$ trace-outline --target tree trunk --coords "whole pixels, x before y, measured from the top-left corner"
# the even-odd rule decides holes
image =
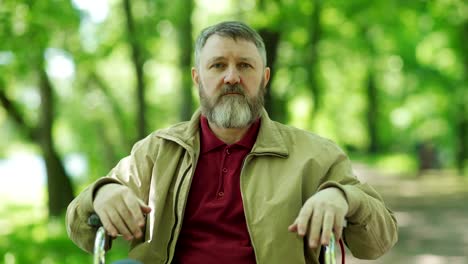
[[[192,33],[192,27],[191,18],[194,4],[192,0],[180,0],[180,4],[178,10],[179,18],[177,23],[179,24],[178,37],[180,57],[179,58],[179,66],[181,70],[181,86],[182,98],[180,116],[180,120],[189,120],[193,113],[193,104],[192,88],[193,86],[191,76],[191,66],[192,68],[191,59],[193,46]]]
[[[468,158],[468,114],[466,102],[464,104],[460,105],[458,114],[457,115],[457,126],[458,124],[457,131],[458,142],[456,159],[457,167],[458,171],[460,175],[463,175],[464,171]]]
[[[465,20],[460,29],[460,45],[464,68],[464,81],[461,82],[457,93],[454,93],[456,97],[454,101],[457,102],[458,107],[457,108],[456,116],[457,132],[458,143],[456,147],[456,161],[458,170],[460,175],[464,174],[465,167],[468,160],[468,99],[466,93],[466,89],[468,78],[468,45],[467,47],[468,39],[468,20]]]
[[[369,139],[370,140],[368,148],[368,153],[377,153],[379,148],[378,129],[378,123],[377,125],[378,117],[378,93],[375,81],[375,77],[372,69],[370,69],[369,72],[367,87],[367,94],[366,92],[368,105],[367,114],[367,124]]]
[[[369,28],[363,25],[361,33],[365,38],[369,55],[368,77],[367,84],[366,92],[367,100],[367,125],[369,140],[369,144],[367,150],[370,153],[377,153],[380,149],[379,128],[378,124],[379,116],[379,93],[378,88],[376,82],[375,65],[374,60],[376,53],[375,49],[373,45],[373,41],[369,33]]]
[[[267,28],[263,28],[258,30],[265,43],[265,47],[267,55],[267,65],[271,68],[270,80],[266,87],[265,102],[265,107],[267,111],[271,116],[271,118],[280,122],[285,122],[287,118],[286,104],[285,100],[281,100],[281,98],[275,98],[271,90],[271,84],[273,80],[275,72],[275,65],[277,57],[278,48],[280,40],[280,32],[276,31]]]
[[[134,20],[132,13],[131,3],[130,0],[124,0],[123,2],[126,19],[127,33],[129,43],[131,48],[132,60],[137,82],[136,86],[137,110],[137,139],[141,139],[146,136],[146,117],[145,88],[144,73],[143,69],[144,61],[143,55],[139,43],[138,34],[135,29]]]
[[[321,26],[320,22],[322,9],[322,5],[321,0],[314,0],[314,9],[312,14],[310,18],[310,35],[311,41],[308,50],[308,60],[306,63],[309,67],[308,79],[313,98],[313,112],[318,112],[321,106],[321,91],[318,79],[319,72],[318,51],[317,47],[321,37]]]
[[[43,154],[46,166],[47,176],[48,196],[49,216],[59,216],[64,212],[65,212],[68,205],[73,199],[73,191],[72,184],[67,174],[59,156],[54,146],[52,132],[54,116],[54,99],[52,86],[42,66],[39,70],[40,80],[39,86],[41,99],[40,116],[39,145]]]

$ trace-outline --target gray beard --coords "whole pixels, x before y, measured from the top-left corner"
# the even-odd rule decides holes
[[[202,113],[208,120],[210,122],[221,128],[243,128],[247,127],[260,117],[263,110],[265,89],[262,82],[258,94],[252,98],[248,98],[245,94],[242,86],[238,84],[234,85],[224,85],[220,93],[210,98],[207,97],[204,91],[202,84],[199,85],[199,91]],[[239,93],[239,95],[225,95],[228,93]]]

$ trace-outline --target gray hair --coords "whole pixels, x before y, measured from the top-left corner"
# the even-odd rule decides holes
[[[265,44],[261,36],[254,30],[243,22],[235,21],[225,21],[206,28],[202,30],[200,34],[197,38],[195,45],[195,64],[198,69],[199,63],[199,58],[201,50],[204,46],[209,37],[213,35],[218,35],[224,37],[229,37],[235,40],[240,39],[248,41],[254,43],[258,50],[262,59],[264,66],[267,64]]]

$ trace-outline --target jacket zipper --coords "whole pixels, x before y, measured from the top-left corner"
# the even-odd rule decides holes
[[[194,159],[192,159],[192,164],[184,171],[183,176],[179,183],[177,187],[176,196],[174,204],[174,218],[175,220],[171,230],[171,234],[170,239],[168,243],[166,255],[166,259],[165,264],[168,264],[170,259],[171,246],[174,242],[176,230],[179,220],[177,212],[177,205],[179,202],[179,197],[182,186],[182,184],[184,181],[187,175],[187,171],[194,167],[195,161],[194,163]],[[192,174],[196,171],[194,170],[193,170]]]
[[[257,153],[252,152],[247,155],[243,162],[240,176],[241,184],[240,183],[242,202],[243,200],[244,213],[246,222],[247,230],[249,234],[250,239],[255,255],[256,263],[260,263],[258,259],[258,256],[256,247],[252,238],[252,234],[249,223],[248,218],[247,211],[245,210],[245,206],[244,201],[245,201],[244,197],[244,193],[242,189],[243,184],[242,183],[244,169],[246,165],[247,162],[254,156],[274,156],[284,158],[287,156],[271,152],[267,152]]]

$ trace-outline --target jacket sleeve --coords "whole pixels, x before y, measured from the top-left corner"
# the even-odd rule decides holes
[[[137,143],[136,143],[132,150],[130,155],[122,159],[110,172],[107,176],[99,179],[83,190],[68,206],[66,216],[66,224],[67,232],[71,240],[79,247],[87,252],[91,253],[93,249],[95,236],[96,232],[96,228],[91,227],[87,224],[87,220],[94,211],[93,206],[94,195],[99,188],[105,184],[114,183],[122,184],[128,186],[141,199],[146,202],[148,201],[148,194],[149,182],[153,165],[152,156],[148,150],[147,138]]]
[[[370,185],[359,182],[352,172],[351,163],[346,155],[341,152],[337,157],[325,176],[323,183],[319,186],[319,190],[331,187],[335,187],[341,190],[344,194],[350,207],[346,218],[348,223],[343,233],[343,238],[347,246],[355,257],[362,259],[375,259],[381,256],[393,247],[398,238],[398,229],[396,219],[392,211],[386,207],[381,197]]]
[[[89,186],[80,193],[68,206],[66,216],[66,224],[67,232],[71,240],[80,248],[90,253],[93,251],[94,241],[97,229],[88,225],[87,220],[94,211],[93,206],[93,193],[102,185],[110,183],[118,183],[118,181],[106,177],[99,180]]]

